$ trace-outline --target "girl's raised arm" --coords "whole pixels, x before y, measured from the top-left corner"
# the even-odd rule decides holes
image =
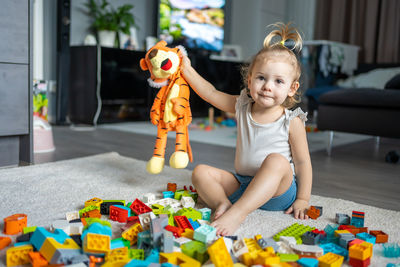
[[[235,109],[236,99],[238,96],[229,94],[219,91],[210,83],[197,73],[195,69],[191,65],[189,58],[185,55],[182,60],[182,72],[183,76],[189,84],[194,90],[201,98],[215,107],[221,110],[226,112],[235,113]]]

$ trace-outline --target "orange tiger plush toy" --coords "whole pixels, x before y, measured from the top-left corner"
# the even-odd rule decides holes
[[[163,168],[165,159],[164,160],[167,140],[167,135],[169,131],[176,131],[176,135],[175,152],[171,155],[169,163],[172,168],[185,168],[189,161],[192,162],[192,155],[191,148],[189,144],[188,127],[192,119],[192,117],[189,103],[190,89],[186,81],[181,75],[180,69],[182,56],[186,51],[183,47],[169,48],[165,41],[161,41],[148,50],[144,58],[140,60],[140,65],[142,70],[148,70],[152,76],[148,80],[150,86],[160,89],[155,98],[150,113],[150,118],[152,123],[157,126],[157,136],[153,156],[148,162],[146,168],[149,173],[156,174],[161,172]]]

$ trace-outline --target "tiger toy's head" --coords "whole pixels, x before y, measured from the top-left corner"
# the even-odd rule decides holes
[[[149,70],[151,76],[148,80],[150,85],[153,87],[161,87],[168,84],[169,78],[173,76],[179,70],[181,62],[182,55],[186,53],[185,49],[181,46],[176,47],[172,48],[167,47],[167,43],[164,41],[159,41],[158,43],[148,50],[144,58],[140,59],[140,66],[142,70]]]

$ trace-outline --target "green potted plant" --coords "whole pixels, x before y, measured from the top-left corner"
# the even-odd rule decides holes
[[[85,4],[88,9],[87,14],[92,17],[93,21],[91,27],[97,35],[98,41],[102,46],[109,46],[113,47],[115,44],[119,45],[119,39],[117,33],[122,32],[129,35],[130,28],[135,26],[135,22],[133,14],[130,12],[134,5],[126,4],[121,6],[116,9],[111,6],[107,0],[89,0]]]

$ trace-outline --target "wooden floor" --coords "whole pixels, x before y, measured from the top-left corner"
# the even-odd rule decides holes
[[[384,161],[386,153],[391,150],[400,151],[400,139],[391,139],[381,138],[380,145],[376,145],[374,138],[359,142],[333,148],[332,156],[328,157],[325,151],[318,151],[311,154],[313,169],[313,194],[318,195],[345,199],[378,207],[400,211],[400,163],[390,164]],[[55,152],[35,154],[35,164],[81,157],[114,151],[121,155],[147,161],[152,155],[152,150],[155,137],[143,135],[104,129],[80,130],[73,130],[67,126],[53,126],[53,135],[56,148]],[[194,158],[194,163],[190,163],[188,168],[193,169],[195,165],[202,163],[211,165],[233,171],[234,148],[191,142]],[[169,140],[167,147],[167,160],[174,148],[174,140]],[[319,203],[310,203],[317,206]]]

